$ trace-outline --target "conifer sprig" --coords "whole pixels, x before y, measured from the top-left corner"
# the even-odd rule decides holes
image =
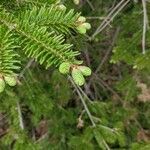
[[[30,9],[32,10],[27,10],[21,14],[20,18],[22,18],[26,19],[26,22],[33,23],[33,22],[39,26],[43,26],[50,30],[51,31],[55,31],[55,32],[60,34],[61,33],[67,34],[70,33],[71,29],[74,30],[76,30],[76,22],[80,14],[79,13],[75,13],[73,9],[67,12],[66,9],[61,9],[59,5],[52,5],[49,7],[45,6],[39,6],[41,7],[34,6],[31,8]]]
[[[1,22],[7,26],[9,28],[14,30],[14,32],[16,32],[19,38],[20,44],[20,45],[23,49],[26,55],[29,57],[35,58],[40,64],[45,64],[46,68],[51,67],[49,66],[53,65],[57,66],[63,62],[77,63],[76,62],[75,56],[79,55],[79,52],[71,50],[72,45],[68,44],[64,44],[64,40],[62,35],[56,36],[52,31],[51,33],[47,32],[47,31],[46,27],[41,27],[37,25],[35,24],[37,23],[31,23],[29,24],[28,18],[20,19],[17,18],[13,19],[13,16],[10,14],[6,13],[6,11],[2,11],[0,16],[1,18]]]
[[[20,62],[18,56],[19,56],[15,51],[16,45],[14,43],[13,33],[11,33],[11,30],[9,30],[5,27],[2,25],[0,25],[0,76],[3,76],[15,74],[15,71],[19,69],[20,68],[19,66]]]
[[[67,12],[65,7],[58,5],[44,6],[34,6],[32,5],[26,10],[16,14],[12,14],[7,11],[0,6],[0,23],[2,24],[10,30],[12,34],[15,34],[14,42],[17,38],[17,43],[20,48],[26,55],[28,57],[34,58],[38,62],[46,67],[46,69],[53,65],[56,67],[61,66],[61,64],[67,63],[74,67],[70,67],[72,68],[77,67],[82,64],[82,61],[77,61],[76,56],[80,54],[78,51],[72,51],[72,45],[65,42],[64,34],[70,34],[72,29],[73,30],[80,32],[78,33],[85,34],[86,30],[90,29],[90,24],[86,23],[86,19],[79,14],[74,12],[74,9]],[[77,75],[76,79],[76,84],[81,85],[85,84],[84,76],[82,81],[77,77],[82,77]],[[91,71],[87,74],[86,67],[85,71],[87,75],[91,75]],[[72,73],[72,69],[69,68],[68,73]],[[15,57],[14,60],[15,62]]]

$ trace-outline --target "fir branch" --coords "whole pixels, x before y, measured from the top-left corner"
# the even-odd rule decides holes
[[[24,0],[25,2],[38,5],[41,6],[41,5],[50,4],[59,3],[59,0],[48,0],[50,1],[44,0]]]
[[[147,11],[146,4],[146,0],[142,0],[143,10],[143,29],[142,42],[142,53],[145,54],[146,52],[146,31],[148,27],[148,20]]]
[[[28,57],[34,58],[41,64],[45,64],[46,68],[50,67],[52,65],[58,66],[59,65],[63,62],[77,63],[75,56],[79,55],[79,52],[75,51],[74,53],[70,48],[72,47],[72,45],[68,44],[63,44],[64,42],[63,36],[61,35],[58,36],[56,35],[52,32],[51,33],[47,32],[46,28],[44,27],[40,27],[38,26],[34,23],[28,24],[30,23],[26,20],[30,20],[27,18],[22,18],[18,19],[18,18],[13,19],[13,16],[8,13],[4,10],[2,10],[0,14],[0,21],[9,28],[16,32],[19,38],[19,41],[21,41],[20,45],[21,45],[25,53]]]
[[[0,27],[0,74],[1,76],[5,76],[9,74],[10,75],[15,74],[13,73],[21,67],[19,67],[20,61],[18,59],[19,55],[14,51],[17,46],[14,44],[14,40],[13,35],[11,32],[11,30],[9,30],[3,26],[1,24]]]
[[[51,31],[55,31],[57,33],[63,33],[67,34],[70,33],[71,29],[76,30],[76,22],[80,14],[79,13],[75,13],[73,9],[68,12],[67,12],[65,8],[65,10],[61,10],[59,7],[59,5],[52,5],[49,7],[45,6],[39,6],[41,7],[34,6],[30,8],[32,10],[27,10],[27,11],[21,14],[20,18],[26,18],[26,22],[30,23],[34,23],[33,22],[39,26],[43,26],[48,28]]]

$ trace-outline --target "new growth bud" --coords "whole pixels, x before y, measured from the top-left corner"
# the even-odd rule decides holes
[[[15,86],[17,83],[17,81],[15,77],[13,76],[5,76],[4,78],[6,83],[10,86]]]
[[[5,82],[1,77],[0,80],[0,93],[2,93],[4,91],[5,87]]]
[[[59,72],[63,74],[68,74],[70,69],[71,64],[67,62],[62,63],[59,67]]]

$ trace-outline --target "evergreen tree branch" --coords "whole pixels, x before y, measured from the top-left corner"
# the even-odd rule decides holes
[[[18,58],[19,58],[19,56],[15,51],[15,50],[17,47],[14,43],[13,33],[12,35],[11,30],[9,30],[3,26],[1,24],[0,26],[0,75],[2,76],[15,74],[15,71],[19,69],[20,68],[19,66],[20,62]]]
[[[52,32],[51,33],[47,32],[46,28],[37,26],[35,23],[28,24],[28,18],[21,19],[21,20],[17,18],[18,19],[13,19],[13,15],[12,17],[10,14],[3,10],[0,15],[1,20],[0,21],[4,24],[9,28],[16,32],[19,37],[19,40],[22,41],[20,44],[22,47],[26,55],[29,57],[35,58],[40,64],[45,64],[46,68],[50,67],[52,65],[58,66],[59,65],[63,62],[77,63],[75,56],[79,55],[79,52],[75,51],[74,53],[70,48],[73,46],[69,44],[63,44],[64,42],[63,36],[61,35],[58,36],[56,35]]]
[[[80,14],[79,13],[75,13],[73,9],[68,12],[67,13],[66,9],[62,10],[59,7],[59,5],[52,5],[49,7],[45,6],[39,6],[41,7],[34,6],[30,8],[32,10],[28,10],[22,14],[21,15],[20,17],[26,18],[26,21],[30,23],[34,22],[36,24],[39,26],[43,26],[48,28],[51,31],[55,31],[57,33],[63,33],[67,34],[70,33],[71,29],[76,30],[77,23],[76,25],[76,23],[78,18]]]

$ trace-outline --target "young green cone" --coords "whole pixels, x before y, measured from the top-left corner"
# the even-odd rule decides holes
[[[4,78],[6,83],[10,86],[15,86],[17,83],[16,78],[13,76],[5,76]]]
[[[78,19],[78,21],[83,23],[84,22],[86,21],[86,18],[82,16],[81,15]]]
[[[0,93],[2,93],[4,91],[5,87],[5,82],[1,77],[0,80]]]
[[[74,4],[79,5],[80,1],[81,0],[73,0]]]
[[[78,32],[81,34],[85,34],[87,30],[91,29],[91,25],[88,23],[84,23],[80,24],[77,28]]]
[[[65,74],[69,73],[70,67],[71,64],[67,62],[62,63],[59,67],[59,72],[63,74]]]
[[[86,28],[82,25],[81,25],[77,27],[78,32],[81,34],[85,34],[86,32]]]
[[[90,23],[84,23],[82,24],[87,30],[91,29],[91,27]]]
[[[72,76],[74,81],[77,85],[82,86],[85,82],[85,80],[80,70],[75,68],[73,68],[72,72]]]
[[[91,69],[89,67],[85,66],[79,66],[78,68],[82,73],[84,76],[90,76],[91,74]]]

